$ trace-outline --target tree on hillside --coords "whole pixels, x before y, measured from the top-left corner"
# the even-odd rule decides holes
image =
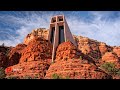
[[[4,47],[5,46],[3,42],[2,46]]]

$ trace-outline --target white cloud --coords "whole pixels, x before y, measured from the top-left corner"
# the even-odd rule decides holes
[[[120,23],[120,19],[119,17],[116,21],[112,22],[107,18],[103,20],[101,18],[105,16],[110,14],[110,12],[88,12],[92,15],[94,15],[94,20],[89,23],[85,22],[83,19],[79,18],[76,17],[78,16],[72,15],[68,15],[67,13],[66,19],[70,28],[71,32],[74,34],[87,37],[100,41],[107,43],[109,45],[120,45],[120,40],[119,42],[120,34],[120,28],[119,30]],[[0,43],[1,45],[3,42],[8,46],[16,46],[17,44],[22,42],[26,35],[32,31],[33,29],[40,28],[49,28],[49,23],[52,16],[56,14],[55,12],[48,13],[46,12],[39,14],[32,12],[30,16],[29,13],[25,14],[27,15],[27,18],[18,17],[10,15],[0,16],[0,20],[4,20],[4,22],[12,23],[14,25],[19,25],[19,28],[16,30],[15,31],[18,35],[19,36],[13,37],[16,39],[5,40],[1,40]],[[62,13],[63,15],[63,12],[59,12]],[[23,14],[18,14],[21,15]]]
[[[108,45],[112,45],[112,46],[116,45],[120,45],[120,39],[119,41],[120,35],[120,27],[119,29],[120,23],[120,18],[117,18],[119,19],[113,22],[109,21],[109,19],[108,18],[103,20],[101,20],[102,16],[103,18],[104,12],[99,13],[95,12],[94,11],[94,15],[96,15],[93,21],[91,22],[93,23],[89,23],[89,24],[83,21],[76,19],[75,20],[69,19],[68,22],[72,32],[76,34],[77,35],[79,35],[87,37],[103,42],[107,43]],[[105,11],[106,14],[105,15],[107,14],[108,15]]]

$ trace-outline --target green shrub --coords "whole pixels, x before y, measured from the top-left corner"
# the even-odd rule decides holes
[[[119,74],[120,76],[120,69],[115,68],[115,64],[113,63],[107,62],[103,64],[102,63],[101,68],[102,68],[106,70],[109,74],[115,74],[113,75]]]
[[[55,73],[55,74],[52,75],[52,79],[59,79],[59,75]]]
[[[55,74],[52,75],[52,79],[71,79],[69,78],[71,77],[67,76],[63,78],[62,76],[55,73]]]
[[[117,73],[117,75],[120,75],[120,69]]]
[[[19,79],[19,77],[17,76],[8,76],[10,77],[6,77],[6,79]]]
[[[0,79],[1,79],[5,78],[6,74],[5,73],[5,69],[2,67],[0,67]]]
[[[34,79],[38,79],[39,78],[39,74],[35,74]]]
[[[52,75],[52,79],[62,79],[64,78],[59,75],[55,73],[55,74]]]
[[[81,55],[80,57],[81,61],[83,59]]]
[[[65,79],[70,79],[69,75],[68,77],[67,75]]]
[[[27,75],[24,77],[22,78],[25,79],[31,79],[33,78]]]

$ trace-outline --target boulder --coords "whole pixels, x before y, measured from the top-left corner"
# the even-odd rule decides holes
[[[119,61],[119,59],[117,55],[115,53],[111,52],[106,52],[102,57],[102,61],[105,62],[109,62],[114,63]]]
[[[51,59],[52,57],[52,45],[49,41],[44,39],[40,37],[36,37],[35,39],[31,40],[31,41],[27,46],[22,52],[21,56],[20,61],[19,63],[31,61],[39,61],[40,59],[44,60],[47,59]]]
[[[47,40],[48,40],[48,35],[49,31],[44,28],[37,28],[39,29],[32,30],[32,32],[28,34],[25,38],[23,43],[27,45],[28,45],[28,43],[36,37],[41,37]]]

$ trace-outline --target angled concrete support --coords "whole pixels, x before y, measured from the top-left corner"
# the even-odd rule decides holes
[[[52,58],[52,62],[54,62],[57,46],[63,42],[70,41],[76,46],[77,46],[77,45],[74,40],[69,28],[68,24],[67,23],[64,15],[57,15],[59,16],[55,16],[51,18],[51,20],[49,28],[49,32],[48,39],[53,45]]]

